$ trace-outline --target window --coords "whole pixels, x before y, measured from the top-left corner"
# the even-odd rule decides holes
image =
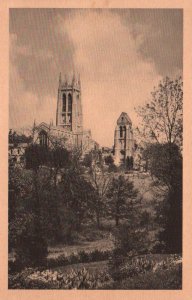
[[[124,132],[123,136],[126,137],[126,126],[123,126],[123,132]]]
[[[62,111],[65,112],[66,112],[66,94],[63,94],[63,102]]]
[[[63,123],[66,123],[66,115],[63,115],[62,119]]]
[[[123,129],[121,125],[120,127],[120,138],[124,137],[123,136]]]
[[[39,139],[41,147],[42,146],[48,146],[48,140],[47,133],[45,131],[41,131],[39,135]]]
[[[71,123],[71,114],[68,114],[68,123]]]
[[[68,96],[68,112],[72,112],[72,97],[70,93]]]
[[[120,126],[120,138],[122,138],[126,136],[126,126]]]

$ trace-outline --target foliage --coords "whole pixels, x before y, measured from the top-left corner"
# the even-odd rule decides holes
[[[107,173],[104,164],[100,151],[94,151],[92,154],[92,159],[93,159],[91,167],[89,171],[89,175],[88,180],[91,184],[95,192],[95,198],[93,202],[92,201],[93,206],[92,207],[96,215],[97,223],[98,228],[102,227],[100,223],[101,217],[105,215],[106,201],[106,196],[111,180],[112,177],[110,173]]]
[[[181,186],[182,182],[182,157],[179,149],[177,145],[168,143],[164,144],[161,144],[157,143],[155,144],[150,144],[145,150],[143,155],[145,159],[149,161],[148,165],[151,175],[162,184],[166,185],[169,189],[174,189],[177,185]]]
[[[92,153],[91,152],[86,154],[85,155],[83,160],[83,164],[85,167],[89,167],[90,168],[92,164]]]
[[[180,256],[176,255],[172,255],[168,256],[164,259],[162,259],[158,261],[155,257],[147,255],[135,256],[131,256],[130,254],[130,257],[124,258],[123,257],[121,262],[120,267],[114,268],[111,273],[111,275],[113,279],[118,281],[126,278],[133,277],[137,276],[141,274],[145,274],[147,272],[151,272],[155,273],[159,271],[160,270],[169,270],[179,264],[181,264],[182,260]]]
[[[37,144],[31,144],[28,148],[27,147],[25,152],[26,164],[26,168],[29,169],[37,170],[39,167],[46,164],[49,158],[49,149],[45,147],[43,147]]]
[[[170,253],[174,252],[181,253],[182,251],[182,157],[178,146],[174,144],[154,144],[149,146],[145,151],[145,155],[149,162],[149,168],[152,175],[159,186],[167,186],[167,192],[165,189],[164,201],[158,204],[156,213],[157,217],[156,219],[163,228],[159,234],[159,239],[161,243],[160,247],[164,246],[164,250]]]
[[[16,254],[16,263],[19,267],[28,266],[39,266],[43,264],[46,258],[47,254],[47,245],[37,217],[35,214],[26,213],[21,215],[20,217],[15,218],[13,222],[10,225],[10,234],[9,238],[14,242],[14,246]]]
[[[132,170],[133,168],[133,157],[131,156],[130,158],[129,155],[126,159],[126,167],[128,170]]]
[[[110,155],[109,155],[105,157],[105,164],[110,165],[112,165],[114,162],[114,160],[112,156]]]
[[[159,269],[155,272],[151,271],[149,271],[145,273],[141,273],[135,276],[127,278],[121,281],[116,281],[112,284],[107,286],[108,289],[112,289],[135,290],[173,290],[182,289],[182,268],[181,264],[177,264],[179,265],[174,266],[169,269]]]
[[[151,101],[144,106],[137,109],[137,114],[141,117],[142,121],[142,126],[140,129],[140,133],[145,142],[171,143],[175,143],[181,146],[182,142],[182,133],[183,127],[182,122],[183,114],[182,110],[183,106],[183,84],[181,76],[178,79],[172,80],[166,76],[159,84],[157,88],[154,88],[154,90],[151,94]]]
[[[84,268],[81,269],[76,271],[72,269],[66,273],[57,272],[57,271],[46,270],[40,271],[31,269],[27,269],[20,273],[16,275],[9,275],[9,288],[12,289],[71,289],[98,289],[102,287],[104,282],[110,281],[110,276],[105,272],[97,272],[92,274]]]
[[[68,256],[64,254],[62,254],[55,258],[46,258],[48,259],[42,261],[40,265],[47,268],[52,268],[66,266],[79,263],[85,263],[101,261],[108,260],[109,256],[110,256],[111,252],[107,250],[103,251],[97,250],[96,248],[96,250],[88,252],[83,250],[77,253],[72,253],[72,254]],[[9,262],[9,274],[14,273],[20,271],[25,265],[18,264],[18,263],[17,259],[16,261]]]
[[[117,166],[115,164],[111,164],[110,166],[109,164],[108,171],[109,173],[114,172],[115,174],[118,170]]]
[[[143,226],[147,226],[148,229],[149,222],[150,224],[151,216],[149,212],[145,210],[145,211],[142,212],[140,221],[140,225]]]
[[[25,143],[29,144],[32,140],[32,136],[27,136],[23,134],[19,134],[15,131],[10,130],[9,133],[9,144],[14,144],[14,146],[16,146],[21,143]]]
[[[92,212],[91,208],[95,198],[94,190],[91,184],[86,180],[85,180],[84,176],[72,169],[69,169],[64,173],[60,186],[63,196],[63,201],[61,205],[66,207],[69,212],[70,209],[74,216],[73,221],[74,228],[77,230],[80,229],[82,223],[86,220],[92,218]],[[62,206],[61,209],[62,211]]]
[[[115,219],[116,225],[117,226],[119,225],[119,221],[123,219],[129,219],[131,213],[133,213],[133,208],[135,204],[138,192],[134,187],[133,182],[131,182],[128,178],[126,179],[123,175],[119,175],[118,177],[114,176],[112,180],[108,189],[107,195],[108,199],[108,210],[107,208],[108,213],[111,217]]]
[[[171,255],[158,261],[156,257],[142,256],[130,257],[126,260],[124,260],[124,264],[115,278],[114,273],[113,275],[114,282],[107,271],[94,271],[94,273],[89,271],[84,268],[78,269],[70,268],[72,269],[64,272],[51,270],[49,266],[47,270],[43,268],[37,269],[28,268],[19,273],[9,275],[9,288],[12,289],[181,289],[182,285],[181,281],[182,279],[182,272],[181,257],[175,255]]]
[[[96,250],[89,252],[83,250],[75,254],[73,253],[69,256],[61,255],[56,258],[52,258],[48,259],[46,264],[48,268],[58,267],[60,266],[64,266],[76,263],[85,263],[99,261],[106,260],[109,258],[110,252],[111,251],[102,251]]]

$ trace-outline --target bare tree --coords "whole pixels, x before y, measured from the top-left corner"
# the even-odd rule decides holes
[[[183,82],[181,77],[177,78],[179,79],[172,80],[167,77],[161,82],[160,82],[157,88],[154,88],[154,90],[151,94],[152,99],[144,107],[140,107],[136,110],[138,114],[142,119],[142,123],[139,131],[141,135],[145,141],[161,143],[175,143],[181,146],[182,142],[182,133],[183,127],[182,123],[183,115],[182,107],[183,99]]]
[[[96,214],[98,229],[101,225],[100,220],[105,208],[106,196],[110,183],[112,179],[112,175],[106,172],[104,165],[103,159],[101,154],[99,151],[95,150],[96,151],[92,151],[92,161],[89,174],[89,179],[95,191],[96,195],[94,205],[94,209]]]

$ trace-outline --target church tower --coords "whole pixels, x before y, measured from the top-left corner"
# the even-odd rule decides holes
[[[117,125],[115,129],[114,143],[114,147],[115,163],[117,165],[122,165],[120,164],[128,165],[132,167],[133,165],[133,161],[134,143],[132,127],[132,123],[127,113],[124,112],[123,111],[117,121]]]
[[[70,82],[69,83],[67,77],[65,77],[65,80],[62,80],[61,73],[59,79],[58,96],[57,102],[56,121],[56,126],[64,128],[67,130],[71,131],[74,133],[79,133],[83,131],[82,107],[81,100],[81,88],[80,77],[77,79],[75,75],[73,75],[72,81]]]

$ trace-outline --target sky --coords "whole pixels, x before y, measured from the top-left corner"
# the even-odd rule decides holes
[[[9,128],[18,128],[31,126],[35,119],[37,123],[55,121],[56,117],[56,109],[59,75],[61,71],[63,79],[66,74],[70,80],[73,72],[80,73],[81,79],[84,129],[91,129],[93,138],[102,146],[113,146],[115,124],[121,112],[127,112],[134,125],[139,121],[134,108],[150,100],[150,93],[163,77],[168,76],[173,79],[182,74],[183,65],[183,21],[182,10],[174,9],[10,9],[9,41]]]

